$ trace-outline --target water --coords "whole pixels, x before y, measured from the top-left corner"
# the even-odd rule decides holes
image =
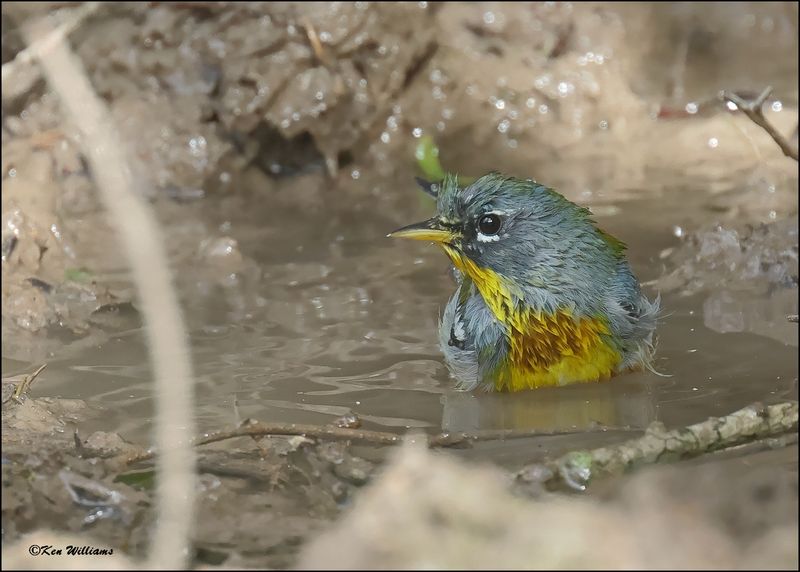
[[[329,195],[321,208],[306,209],[258,200],[208,198],[182,219],[168,221],[168,234],[178,237],[194,214],[238,241],[239,251],[256,262],[244,268],[241,279],[232,282],[224,268],[210,280],[208,272],[196,263],[179,265],[178,280],[189,327],[197,380],[196,409],[200,431],[219,429],[247,419],[323,424],[354,411],[368,428],[403,432],[407,428],[460,430],[584,428],[596,424],[643,427],[656,419],[675,427],[731,412],[752,402],[797,399],[796,333],[783,341],[748,333],[717,333],[704,326],[702,294],[685,299],[671,293],[661,300],[666,316],[658,331],[660,339],[655,367],[669,378],[646,372],[622,376],[605,383],[553,388],[515,394],[475,394],[455,391],[438,348],[436,330],[439,313],[454,287],[445,255],[432,245],[387,239],[386,232],[430,215],[433,205],[410,191],[407,203],[389,209],[381,198],[341,201]],[[115,431],[136,442],[149,443],[153,411],[152,388],[146,345],[140,323],[133,316],[124,330],[115,330],[100,345],[69,344],[52,357],[38,393],[82,399],[103,409],[104,414],[82,426],[82,431]],[[628,243],[632,267],[643,282],[654,280],[664,271],[659,252],[677,243],[673,226],[692,226],[686,201],[652,198],[647,201],[627,201],[596,208],[599,224]],[[4,357],[4,372],[26,369],[27,364]]]

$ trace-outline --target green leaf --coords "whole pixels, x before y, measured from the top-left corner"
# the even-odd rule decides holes
[[[439,158],[439,150],[430,134],[421,137],[415,151],[415,155],[419,167],[427,179],[433,182],[439,182],[444,179],[445,173],[441,165]]]
[[[415,156],[418,166],[428,181],[436,183],[440,182],[445,178],[446,172],[442,166],[439,157],[439,149],[433,139],[430,135],[424,135],[420,139],[415,150]],[[471,177],[458,176],[458,180],[459,186],[465,186],[471,184],[477,178]]]
[[[114,480],[114,482],[120,482],[141,490],[152,490],[155,485],[155,469],[149,469],[149,470],[126,473],[118,475]]]
[[[65,270],[65,276],[66,280],[85,283],[90,281],[92,276],[91,272],[87,269],[82,267],[83,268],[70,268]]]

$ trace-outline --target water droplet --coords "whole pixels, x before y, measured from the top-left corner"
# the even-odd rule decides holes
[[[389,133],[384,131],[381,135],[380,138],[382,142],[386,144],[390,142],[391,138],[389,134]]]
[[[499,110],[503,110],[505,107],[505,101],[501,99],[500,99],[496,101],[494,105]]]
[[[777,214],[775,210],[771,210],[768,215],[771,220],[775,220],[777,216]]]
[[[771,107],[772,111],[776,112],[780,112],[782,109],[782,104],[780,101],[776,101],[774,102],[773,102]]]
[[[412,132],[413,137],[418,138],[422,136],[423,132],[423,131],[421,128],[417,127],[413,129]]]
[[[506,133],[508,130],[510,126],[510,122],[508,120],[504,119],[498,124],[497,129],[500,133]]]
[[[601,130],[607,130],[609,125],[607,120],[601,120],[598,125]]]
[[[719,142],[718,138],[714,137],[711,137],[708,141],[708,147],[714,149],[712,148],[716,148],[719,146]]]
[[[673,235],[680,238],[684,235],[684,231],[681,227],[677,225],[673,227]]]
[[[728,101],[726,102],[726,106],[729,110],[734,111],[735,111],[739,108],[738,107],[734,102]]]
[[[689,114],[696,114],[698,110],[698,105],[694,102],[688,102],[685,107],[685,111]]]
[[[549,108],[548,107],[546,104],[541,104],[538,109],[538,110],[540,114],[544,114],[548,113]]]
[[[351,173],[351,178],[355,180],[359,179],[360,177],[360,172],[358,169],[354,169]]]
[[[544,75],[535,79],[534,84],[534,85],[537,89],[541,89],[548,85],[550,82],[550,77],[546,75]]]
[[[483,14],[483,21],[488,25],[490,25],[495,22],[495,16],[493,12],[488,11]]]
[[[533,98],[531,97],[526,100],[526,107],[530,108],[530,109],[534,108],[536,104],[536,100]]]

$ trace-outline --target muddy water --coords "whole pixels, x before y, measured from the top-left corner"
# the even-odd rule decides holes
[[[511,395],[455,392],[437,346],[436,329],[439,313],[454,287],[444,255],[432,245],[386,239],[386,233],[403,224],[429,216],[433,205],[409,186],[407,203],[399,208],[378,197],[351,202],[328,195],[324,207],[310,210],[272,205],[267,195],[255,200],[208,198],[195,213],[237,241],[241,252],[255,261],[238,282],[218,281],[211,285],[186,263],[177,270],[190,333],[197,379],[197,416],[201,430],[214,430],[248,418],[286,422],[327,423],[346,413],[355,412],[368,428],[402,431],[408,428],[466,430],[494,428],[582,428],[596,423],[642,427],[657,419],[672,427],[727,413],[756,400],[797,399],[797,330],[788,327],[782,341],[747,333],[717,333],[704,326],[702,295],[684,298],[671,294],[661,300],[666,315],[660,328],[657,367],[664,377],[649,373],[630,374],[601,384],[541,390]],[[141,326],[133,315],[129,328],[115,331],[100,345],[69,344],[49,361],[46,394],[84,399],[106,411],[81,429],[115,431],[136,442],[149,443],[153,404],[146,343]],[[657,279],[664,269],[660,252],[678,243],[673,227],[692,227],[708,214],[688,195],[593,205],[599,224],[627,242],[633,267],[643,283]],[[4,372],[24,368],[27,364],[4,358]],[[180,221],[167,223],[168,237],[181,234]]]

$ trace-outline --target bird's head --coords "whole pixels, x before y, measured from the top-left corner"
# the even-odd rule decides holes
[[[393,232],[388,236],[429,241],[439,244],[457,267],[475,280],[491,278],[491,282],[501,284],[519,297],[529,288],[539,288],[557,295],[586,291],[611,272],[624,251],[624,244],[595,227],[588,210],[569,201],[556,192],[531,180],[523,180],[491,172],[463,188],[459,187],[456,176],[447,176],[441,183],[433,185],[422,182],[423,188],[437,199],[437,213],[431,219],[404,227]]]

